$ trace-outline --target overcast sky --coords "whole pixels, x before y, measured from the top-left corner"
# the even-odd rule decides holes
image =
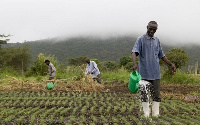
[[[200,0],[1,0],[1,5],[0,10],[1,14],[0,19],[0,34],[11,34],[12,35],[10,42],[18,42],[31,41],[60,36],[67,36],[65,37],[84,35],[110,36],[132,34],[143,35],[146,31],[146,25],[150,20],[154,20],[158,22],[158,29],[155,35],[162,40],[168,43],[173,42],[185,42],[200,43]]]

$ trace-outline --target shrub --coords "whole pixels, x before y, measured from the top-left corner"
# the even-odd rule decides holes
[[[132,71],[133,69],[133,62],[129,62],[123,67],[129,71]]]
[[[112,71],[117,69],[118,68],[118,64],[116,62],[112,61],[108,61],[104,62],[104,64],[109,71]]]
[[[132,62],[132,58],[129,56],[123,56],[125,57],[121,57],[120,60],[120,66],[125,66],[128,62]]]
[[[55,58],[54,56],[49,55],[47,56],[41,53],[40,53],[37,58],[38,59],[34,62],[34,66],[31,67],[30,70],[27,71],[25,75],[27,76],[38,75],[42,76],[46,75],[46,74],[48,70],[47,65],[43,62],[47,59],[51,61],[50,62],[56,67],[57,70],[58,62]]]
[[[6,75],[11,76],[17,76],[21,75],[21,72],[18,72],[11,67],[7,66],[8,67],[4,67],[0,69],[0,78],[4,78]]]

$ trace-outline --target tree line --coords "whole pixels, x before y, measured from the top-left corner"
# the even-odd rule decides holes
[[[33,42],[17,43],[2,45],[0,52],[0,68],[7,67],[11,67],[16,70],[20,70],[29,71],[29,74],[43,75],[46,69],[46,65],[44,65],[43,60],[50,58],[57,64],[66,65],[73,65],[77,66],[81,64],[85,63],[85,58],[88,57],[93,59],[99,63],[102,69],[111,70],[111,71],[123,66],[126,70],[132,70],[132,60],[130,54],[132,48],[134,43],[135,37],[125,37],[119,37],[107,39],[85,38],[73,38],[66,40],[61,40],[58,42],[53,42],[57,39],[44,40]],[[169,59],[174,63],[177,68],[181,68],[186,65],[189,59],[188,55],[184,49],[177,48],[163,47],[166,54]],[[7,39],[3,42],[6,43]],[[36,56],[32,53],[35,52]],[[162,61],[160,61],[162,66]],[[4,37],[6,36],[1,36]]]
[[[137,37],[131,36],[124,36],[122,37],[103,38],[85,37],[77,37],[66,39],[61,39],[57,38],[47,39],[35,41],[30,41],[22,43],[10,43],[2,45],[2,48],[11,47],[16,47],[14,48],[25,46],[23,45],[28,45],[30,49],[30,52],[32,57],[32,61],[33,63],[39,53],[43,53],[49,55],[55,55],[56,58],[61,62],[68,64],[68,59],[76,57],[85,56],[93,58],[97,58],[101,61],[112,61],[119,62],[121,57],[125,56],[129,56],[131,55],[131,51],[135,42],[136,38]],[[196,63],[196,59],[200,61],[199,53],[200,53],[199,45],[189,45],[191,46],[185,45],[187,46],[179,46],[176,48],[182,49],[184,49],[189,56],[188,63],[189,65],[193,65]],[[164,53],[166,53],[171,49],[176,47],[177,46],[172,46],[166,45],[162,43],[161,42]]]

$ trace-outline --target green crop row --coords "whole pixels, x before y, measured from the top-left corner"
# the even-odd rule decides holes
[[[0,92],[0,124],[75,124],[95,124],[99,123],[104,124],[125,124],[129,125],[136,124],[140,125],[145,124],[153,125],[162,124],[179,124],[184,125],[193,124],[198,125],[200,120],[200,104],[196,103],[186,103],[181,101],[175,100],[171,100],[163,99],[160,106],[160,117],[154,117],[146,118],[143,116],[141,104],[138,94],[124,93],[95,93],[90,92],[86,93],[70,92],[12,92]]]

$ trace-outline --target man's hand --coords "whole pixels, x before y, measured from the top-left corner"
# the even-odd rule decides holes
[[[138,66],[137,65],[135,62],[133,65],[133,70],[136,71]]]
[[[171,68],[173,73],[176,73],[176,67],[168,60],[166,56],[165,56],[162,58],[161,59],[168,64]]]
[[[170,66],[172,70],[173,73],[176,73],[176,68],[172,63],[171,66]]]

